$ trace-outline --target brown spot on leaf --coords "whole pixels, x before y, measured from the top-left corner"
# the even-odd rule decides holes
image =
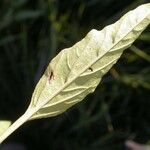
[[[49,83],[50,85],[51,80],[55,79],[54,78],[54,72],[50,65],[49,65],[46,70],[45,73],[46,76]]]
[[[49,84],[50,82],[54,77],[54,76],[52,69],[48,77]]]

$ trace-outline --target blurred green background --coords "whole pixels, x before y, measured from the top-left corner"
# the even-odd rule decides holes
[[[141,4],[149,2],[148,0],[35,0],[1,0],[0,3],[0,119],[6,119],[14,121],[24,113],[30,102],[30,99],[34,88],[50,60],[62,49],[71,46],[85,36],[93,28],[100,30],[105,26],[114,22],[120,18],[125,13]],[[147,143],[150,139],[150,60],[150,28],[148,28],[133,45],[132,47],[125,51],[118,63],[113,67],[105,77],[94,93],[90,95],[82,102],[76,105],[63,114],[56,117],[32,121],[25,124],[7,139],[4,143],[15,142],[24,144],[28,150],[42,150],[40,149],[49,150],[121,150],[125,149],[124,142],[128,139],[134,140],[141,143]]]

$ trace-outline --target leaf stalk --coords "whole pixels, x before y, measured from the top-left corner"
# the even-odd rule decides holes
[[[32,110],[28,109],[23,115],[10,126],[2,135],[1,137],[0,135],[0,144],[10,135],[23,124],[27,121],[28,121],[31,116],[35,113],[35,111],[33,108]]]

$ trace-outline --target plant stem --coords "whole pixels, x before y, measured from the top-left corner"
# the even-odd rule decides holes
[[[24,123],[34,114],[34,110],[29,110],[31,111],[27,111],[16,121],[1,135],[3,136],[0,136],[0,143],[1,143],[11,134],[17,129]]]

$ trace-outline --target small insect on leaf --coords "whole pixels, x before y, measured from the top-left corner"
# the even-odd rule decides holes
[[[89,69],[90,71],[94,71],[93,70],[90,66]]]

